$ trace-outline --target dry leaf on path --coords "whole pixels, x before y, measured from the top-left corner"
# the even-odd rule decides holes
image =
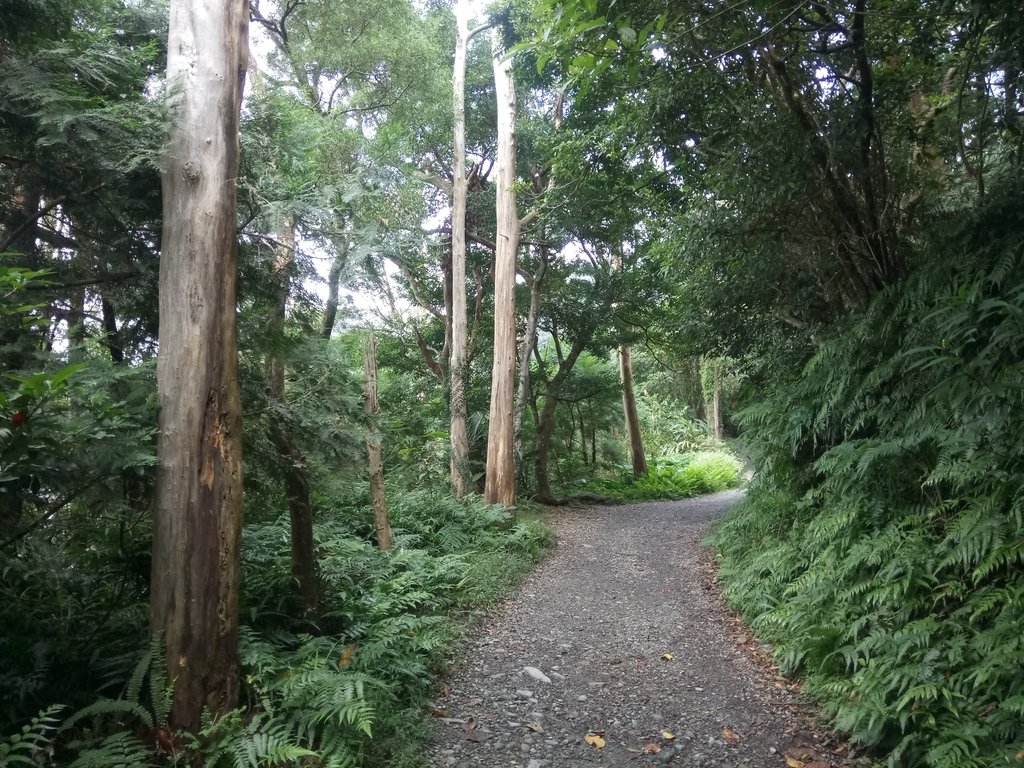
[[[728,727],[724,727],[721,733],[722,739],[729,744],[735,745],[739,743],[742,737],[737,733]]]
[[[473,730],[466,733],[465,738],[470,741],[478,743],[481,743],[485,741],[489,738],[490,734],[482,731]]]
[[[805,764],[801,761],[791,756],[787,755],[785,759],[786,763],[789,768],[805,768]]]
[[[673,659],[673,655],[670,653],[663,653],[660,658],[664,661],[670,661]]]
[[[433,717],[438,718],[449,718],[449,711],[442,709],[431,709],[429,714]]]
[[[585,740],[586,743],[598,749],[603,749],[607,743],[601,735],[591,732],[586,735]]]
[[[662,749],[657,743],[651,742],[643,746],[641,752],[645,754],[655,754],[660,753]]]
[[[525,727],[532,731],[538,733],[544,733],[544,728],[540,723],[534,722],[527,722]]]
[[[464,730],[468,732],[473,730],[476,728],[477,724],[476,720],[473,718],[469,718],[462,726]]]
[[[667,740],[671,740],[675,739],[675,734],[671,732],[667,731],[663,731],[661,735],[663,739]]]

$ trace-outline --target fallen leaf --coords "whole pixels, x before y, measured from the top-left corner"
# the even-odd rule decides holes
[[[586,743],[598,749],[603,749],[607,743],[601,735],[591,732],[586,735],[585,740]]]
[[[663,731],[661,735],[663,739],[668,740],[675,740],[675,734],[671,732],[667,731]]]
[[[476,720],[473,718],[469,718],[462,726],[464,730],[468,732],[473,730],[476,728],[477,724]]]
[[[527,728],[537,733],[544,733],[544,728],[540,723],[534,722],[529,722],[525,724]]]
[[[344,669],[348,668],[352,662],[352,659],[355,653],[358,649],[358,644],[351,644],[346,646],[341,655],[337,664],[339,668]]]
[[[805,764],[804,768],[830,768],[830,763],[823,761],[816,761],[812,762],[806,763]]]
[[[670,653],[663,653],[660,658],[664,661],[670,661],[673,659],[673,655]]]
[[[735,745],[739,743],[742,737],[737,733],[728,727],[724,727],[721,733],[722,739],[729,744]]]
[[[1024,761],[1024,750],[1023,750],[1017,754],[1016,757],[1018,761]]]
[[[785,759],[786,763],[789,768],[805,768],[805,764],[801,761],[788,755],[787,755]]]
[[[655,754],[660,753],[662,749],[657,743],[651,742],[643,746],[641,752],[645,754]]]
[[[465,739],[471,741],[478,743],[481,743],[485,741],[489,738],[490,734],[482,731],[473,730],[466,733]]]
[[[439,709],[431,709],[429,714],[433,717],[440,718],[449,718],[449,713],[447,710]]]

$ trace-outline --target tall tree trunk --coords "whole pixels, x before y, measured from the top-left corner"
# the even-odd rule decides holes
[[[377,382],[378,378],[377,369],[376,340],[372,332],[367,343],[364,368],[365,376],[364,392],[366,413],[370,415],[370,423],[368,427],[367,440],[370,486],[375,528],[379,549],[390,550],[393,545],[392,532],[388,513],[381,450],[381,441],[376,419],[380,411]]]
[[[514,409],[513,423],[514,457],[517,475],[521,474],[524,459],[523,440],[523,424],[530,393],[530,357],[537,342],[537,325],[541,304],[541,285],[546,272],[548,261],[547,247],[541,244],[541,261],[537,271],[530,280],[530,302],[523,342],[519,350],[518,365],[518,383]],[[542,232],[541,238],[542,244],[544,237]]]
[[[457,0],[455,6],[457,31],[453,73],[454,159],[452,194],[451,256],[451,284],[449,388],[451,460],[450,472],[453,493],[458,499],[471,490],[467,420],[468,416],[465,389],[465,372],[468,349],[466,282],[466,215],[468,191],[465,157],[465,90],[466,64],[469,42],[487,25],[470,30],[468,25],[470,10],[468,0]]]
[[[634,476],[639,477],[648,475],[648,467],[644,450],[635,396],[631,358],[631,349],[626,345],[620,345],[619,350],[620,374],[627,437],[629,442]]]
[[[198,731],[204,709],[217,716],[237,705],[239,682],[238,637],[239,554],[242,514],[241,414],[237,369],[236,304],[237,259],[236,218],[239,113],[247,56],[248,6],[245,0],[171,0],[168,47],[168,68],[170,127],[163,169],[163,226],[160,266],[160,346],[157,371],[159,404],[158,470],[154,515],[150,631],[163,635],[174,694],[169,720],[171,728]]]
[[[317,617],[319,596],[313,528],[313,510],[306,458],[298,444],[283,413],[287,406],[285,386],[285,360],[281,347],[285,333],[286,309],[289,292],[289,271],[295,255],[294,220],[287,215],[278,238],[279,246],[275,254],[272,272],[275,300],[269,322],[273,347],[266,360],[266,378],[269,397],[278,406],[277,413],[272,413],[269,425],[270,437],[281,460],[280,468],[289,510],[291,545],[291,571],[295,582],[299,616],[305,620]]]
[[[465,87],[466,63],[469,40],[468,17],[469,12],[467,0],[456,0],[457,31],[453,77],[454,155],[452,206],[452,267],[452,311],[451,315],[452,341],[450,353],[449,380],[450,402],[451,481],[453,493],[458,499],[469,491],[467,409],[465,393],[465,366],[468,331],[465,285],[466,279],[466,214],[468,190],[465,159]]]
[[[489,503],[514,503],[516,495],[513,447],[513,419],[516,353],[515,296],[516,261],[519,238],[519,223],[514,185],[516,177],[516,138],[515,133],[516,103],[511,60],[506,58],[500,30],[493,32],[493,63],[497,103],[498,127],[496,211],[497,221],[496,238],[493,360],[485,489],[485,500]]]

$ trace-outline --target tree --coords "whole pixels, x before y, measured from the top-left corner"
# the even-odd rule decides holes
[[[271,439],[281,460],[280,469],[288,502],[291,538],[291,564],[298,600],[298,612],[304,619],[314,619],[317,613],[319,587],[316,569],[313,524],[313,507],[310,495],[310,483],[306,458],[294,437],[288,421],[284,353],[286,312],[290,281],[289,270],[294,263],[296,246],[293,219],[287,215],[282,224],[271,270],[272,305],[268,324],[272,346],[266,361],[267,394],[271,402],[269,428]]]
[[[151,613],[151,631],[163,635],[174,693],[169,723],[176,729],[198,730],[204,708],[217,715],[235,707],[238,694],[238,616],[239,554],[242,514],[241,410],[238,386],[236,336],[236,199],[239,115],[247,58],[248,5],[242,0],[208,3],[197,0],[171,0],[167,75],[171,121],[163,171],[164,214],[160,264],[159,461],[154,517]]]
[[[516,266],[520,229],[515,190],[516,172],[516,138],[515,134],[516,100],[511,58],[507,56],[502,35],[503,29],[493,31],[493,54],[495,85],[498,108],[498,138],[496,208],[497,220],[495,269],[493,357],[485,487],[485,500],[491,503],[514,503],[516,494],[515,479],[513,412],[514,405],[516,349],[515,294]]]
[[[647,475],[648,470],[636,402],[633,379],[632,352],[629,346],[622,343],[619,347],[619,360],[620,376],[627,437],[629,444],[634,476],[639,477]]]
[[[366,346],[364,370],[365,376],[364,395],[366,412],[371,421],[367,429],[367,446],[371,500],[378,547],[382,550],[390,550],[393,545],[392,532],[387,507],[379,429],[375,421],[381,411],[378,396],[377,343],[375,337],[371,331]]]
[[[451,240],[451,341],[449,375],[450,398],[451,480],[453,492],[456,497],[462,497],[470,489],[465,370],[468,346],[466,291],[466,214],[468,187],[465,157],[465,87],[467,51],[471,39],[491,25],[485,24],[470,30],[468,5],[465,0],[457,0],[455,5],[456,39],[453,75],[453,109],[454,123]]]

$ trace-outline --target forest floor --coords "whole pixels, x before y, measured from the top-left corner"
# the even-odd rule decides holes
[[[640,766],[658,765],[817,768],[843,764],[845,748],[815,730],[812,711],[795,686],[780,678],[764,650],[723,603],[715,580],[712,554],[700,545],[714,521],[741,496],[735,491],[687,500],[586,509],[559,509],[549,515],[558,535],[558,546],[517,591],[472,632],[437,697],[429,759],[431,766],[549,768]]]

